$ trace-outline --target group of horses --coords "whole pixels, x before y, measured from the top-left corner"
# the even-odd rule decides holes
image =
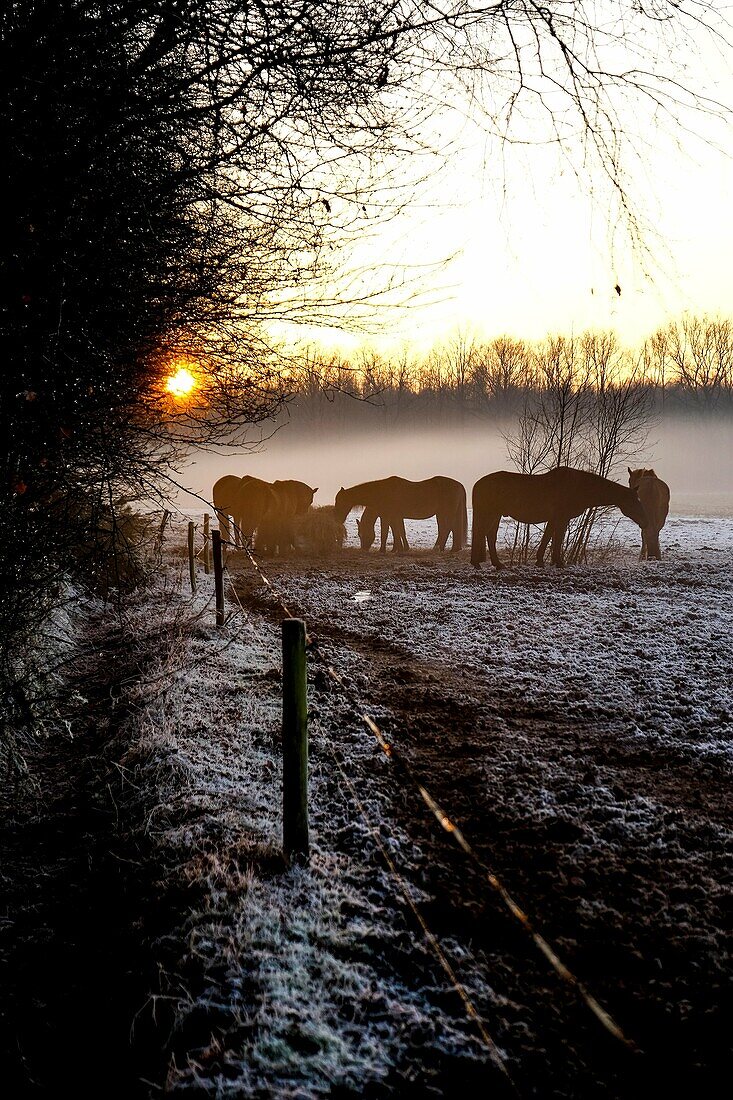
[[[502,568],[495,546],[499,524],[503,515],[526,524],[546,524],[535,558],[540,565],[550,544],[553,564],[562,566],[565,537],[569,523],[590,509],[616,507],[640,527],[642,534],[641,558],[661,558],[659,533],[665,524],[669,508],[669,488],[652,469],[628,469],[628,486],[587,471],[562,466],[538,475],[501,471],[484,476],[473,486],[471,561],[477,569],[486,559],[487,546],[492,565]],[[333,522],[341,526],[353,508],[364,508],[357,527],[362,550],[371,549],[376,537],[376,521],[380,521],[381,536],[380,549],[384,554],[391,530],[394,552],[409,550],[404,520],[436,517],[438,528],[435,549],[444,550],[450,536],[452,552],[461,551],[467,543],[467,500],[464,485],[451,478],[438,476],[417,482],[394,476],[339,489],[333,508]],[[298,516],[308,513],[317,490],[299,481],[266,482],[257,478],[224,476],[213,487],[213,501],[224,541],[235,546],[257,533],[257,547],[272,553],[286,553],[295,547],[294,527]],[[230,539],[229,516],[234,520],[234,543]]]
[[[296,517],[306,514],[310,508],[317,489],[296,480],[279,480],[272,483],[247,475],[240,477],[226,475],[218,480],[213,487],[213,503],[218,519],[221,536],[225,544],[238,548],[246,541],[250,544],[256,530],[259,548],[267,552],[284,554],[295,548],[294,529]],[[233,530],[230,529],[229,516],[233,521]]]

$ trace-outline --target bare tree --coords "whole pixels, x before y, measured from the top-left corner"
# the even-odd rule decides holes
[[[546,341],[537,354],[538,389],[529,391],[515,431],[506,436],[508,453],[520,472],[535,473],[566,465],[588,470],[608,478],[619,463],[636,451],[645,441],[650,411],[650,397],[639,363],[633,361],[620,347],[612,334],[586,334],[579,338],[556,338]],[[566,558],[570,563],[585,560],[599,510],[591,510],[569,526],[566,543]],[[513,554],[526,561],[530,545],[529,526],[517,524],[513,536]]]

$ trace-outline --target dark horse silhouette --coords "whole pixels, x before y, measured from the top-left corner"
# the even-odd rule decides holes
[[[360,484],[347,489],[341,488],[335,499],[335,520],[342,524],[351,509],[360,505],[367,506],[359,528],[362,548],[369,549],[374,542],[374,527],[377,517],[381,522],[381,552],[385,553],[389,528],[393,534],[393,551],[409,550],[404,528],[404,518],[423,519],[436,515],[439,533],[434,547],[444,550],[448,537],[452,533],[452,551],[458,551],[465,545],[467,530],[466,492],[463,485],[451,478],[437,476],[418,483],[394,476]]]
[[[669,486],[657,476],[653,469],[642,468],[634,470],[627,466],[629,477],[629,486],[636,491],[647,513],[648,525],[642,532],[641,560],[650,559],[661,560],[659,533],[665,524],[669,510],[670,496]]]
[[[477,568],[485,560],[487,542],[492,563],[498,569],[502,567],[496,552],[496,537],[501,516],[509,516],[520,522],[534,524],[547,523],[537,553],[537,563],[542,564],[548,544],[552,539],[552,562],[559,566],[563,564],[563,544],[569,521],[592,507],[615,506],[643,529],[647,526],[647,516],[635,490],[595,474],[565,466],[561,466],[543,474],[534,475],[503,471],[490,474],[482,478],[474,485],[472,497],[473,517],[471,562]]]
[[[226,545],[239,547],[244,540],[250,540],[255,529],[259,527],[262,521],[276,506],[276,498],[274,490],[268,482],[246,475],[241,478],[231,475],[225,475],[216,482],[213,488],[212,496],[222,538]],[[229,522],[230,515],[234,522],[234,544],[230,542],[231,536]]]
[[[277,480],[271,484],[275,495],[275,506],[264,518],[258,531],[257,542],[258,549],[271,553],[287,554],[295,548],[295,525],[297,517],[305,516],[310,508],[317,489],[295,480]]]

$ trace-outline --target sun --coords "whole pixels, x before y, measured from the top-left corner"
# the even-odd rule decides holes
[[[188,396],[196,386],[197,382],[195,377],[190,370],[183,366],[181,366],[172,374],[166,379],[166,390],[174,396],[178,398],[182,398]]]

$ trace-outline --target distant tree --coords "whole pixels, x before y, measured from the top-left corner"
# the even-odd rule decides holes
[[[640,367],[618,344],[614,335],[588,333],[579,338],[551,338],[541,345],[536,354],[536,388],[526,391],[525,403],[516,425],[506,436],[508,453],[520,472],[539,473],[563,465],[589,470],[604,477],[612,477],[617,466],[634,455],[645,442],[651,410],[650,394]],[[569,525],[565,556],[570,563],[584,560],[599,512],[593,509]],[[513,537],[513,552],[521,560],[526,560],[530,543],[530,528],[517,523]]]

